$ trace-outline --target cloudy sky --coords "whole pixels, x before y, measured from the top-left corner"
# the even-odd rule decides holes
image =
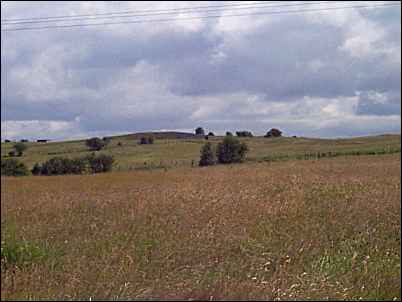
[[[286,3],[266,2],[255,8],[257,2],[245,2],[250,8],[230,6],[234,2],[127,2],[65,1],[61,2],[31,1],[10,2],[5,0],[1,4],[2,29],[1,36],[1,134],[3,139],[37,138],[68,139],[98,135],[107,135],[150,130],[193,130],[197,125],[221,135],[227,131],[249,130],[260,136],[273,127],[279,128],[287,135],[318,137],[345,137],[401,132],[401,6],[369,9],[351,9],[196,19],[201,13],[179,10],[178,8],[227,5],[207,14],[214,15],[243,14],[302,9],[337,7],[345,4],[318,3],[308,5],[298,2],[300,6],[282,6]],[[145,10],[144,15],[163,10],[164,14],[152,16],[12,25],[2,25],[8,19],[101,14]],[[164,22],[126,23],[113,25],[19,31],[3,31],[9,28],[141,20],[152,19],[177,19]],[[176,20],[190,17],[194,19]]]

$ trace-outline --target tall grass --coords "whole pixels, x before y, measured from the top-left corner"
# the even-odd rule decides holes
[[[51,255],[42,261],[16,269],[14,265],[4,269],[1,282],[1,300],[31,299],[36,300],[235,300],[400,300],[400,156],[388,155],[331,158],[321,161],[293,161],[222,166],[205,169],[179,168],[167,171],[151,170],[77,176],[2,178],[1,223],[15,222],[15,237],[39,246],[62,252],[56,259]]]

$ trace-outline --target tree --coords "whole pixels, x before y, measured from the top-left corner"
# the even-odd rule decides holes
[[[92,152],[93,151],[98,151],[105,147],[107,143],[101,139],[97,137],[95,137],[86,140],[86,144]]]
[[[253,136],[252,132],[248,131],[236,131],[236,135],[239,137],[253,137]]]
[[[233,136],[232,132],[227,131],[226,134],[226,136]]]
[[[213,165],[216,163],[216,159],[214,151],[213,153],[212,144],[209,142],[207,142],[201,149],[200,153],[200,157],[199,166],[206,166]]]
[[[15,144],[13,145],[15,146],[13,146],[16,151],[18,156],[22,156],[24,151],[28,148],[26,144],[19,142]]]
[[[230,136],[226,136],[221,143],[218,144],[217,150],[216,155],[217,153],[218,162],[223,164],[232,163],[236,163],[244,161],[246,153],[247,153],[248,149],[247,145],[245,143],[241,143],[239,140],[234,137]]]
[[[283,133],[279,130],[275,128],[272,128],[271,130],[267,132],[267,134],[263,137],[280,137],[282,134]]]
[[[205,132],[203,128],[201,127],[197,127],[195,130],[195,134],[198,135],[205,135]]]
[[[215,136],[213,132],[209,132],[208,135],[209,136]]]

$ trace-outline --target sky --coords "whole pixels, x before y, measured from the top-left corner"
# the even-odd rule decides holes
[[[299,7],[254,8],[237,10],[227,1],[201,2],[99,1],[1,1],[1,20],[58,16],[88,15],[130,11],[149,11],[175,9],[174,14],[135,18],[177,19],[165,22],[150,22],[23,31],[2,31],[11,25],[1,27],[1,139],[44,139],[61,140],[156,130],[192,131],[199,126],[216,134],[223,134],[227,131],[248,130],[257,135],[264,135],[270,128],[279,128],[285,136],[323,137],[328,138],[362,136],[401,132],[401,6],[369,9],[351,9],[227,17],[221,15],[314,8],[327,8],[346,4],[329,4],[324,1],[311,5],[295,2]],[[221,16],[217,18],[196,19],[201,14],[177,10],[182,8],[223,5],[227,6],[209,14]],[[118,19],[82,20],[55,24],[72,24],[114,22],[135,20],[127,17]],[[55,23],[23,24],[18,26],[47,26]],[[285,5],[272,0],[266,6]],[[243,2],[252,7],[256,2],[250,2]],[[176,20],[190,17],[194,19]]]

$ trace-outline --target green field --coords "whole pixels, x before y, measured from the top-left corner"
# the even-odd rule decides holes
[[[240,140],[246,142],[250,150],[247,156],[247,161],[260,161],[282,159],[304,158],[305,153],[314,156],[317,152],[326,153],[330,152],[334,155],[351,154],[358,152],[362,154],[377,153],[389,153],[400,152],[401,135],[382,135],[380,136],[362,137],[347,139],[331,139],[293,138],[289,137],[273,138],[256,137],[250,138],[240,138]],[[193,160],[196,165],[199,159],[200,148],[207,141],[203,138],[163,139],[156,139],[154,145],[140,145],[138,137],[131,135],[112,137],[111,143],[103,150],[98,152],[114,155],[116,162],[115,170],[127,170],[151,167],[164,167],[191,166]],[[90,153],[83,140],[75,141],[40,143],[27,143],[29,148],[20,159],[30,168],[37,162],[41,163],[55,156],[72,157],[79,157]],[[8,152],[12,150],[13,143],[1,143],[1,157],[7,157]],[[223,137],[210,137],[208,141],[217,144]],[[119,141],[123,146],[118,146]]]

